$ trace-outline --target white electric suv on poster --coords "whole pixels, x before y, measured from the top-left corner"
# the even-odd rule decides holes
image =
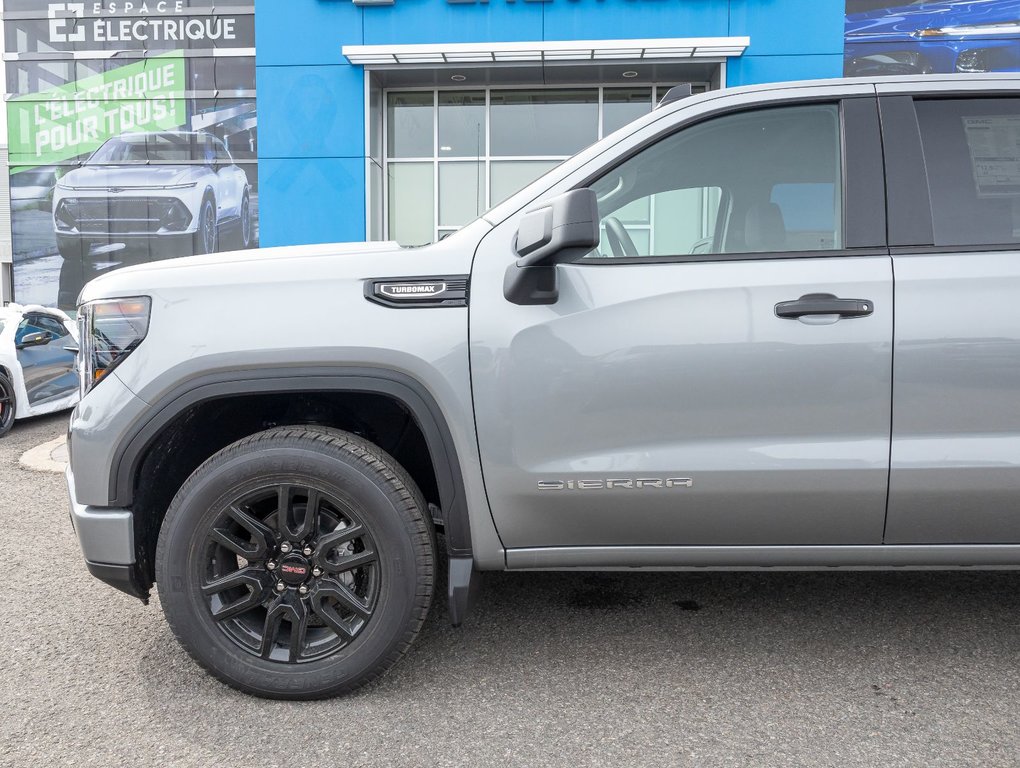
[[[53,223],[59,250],[65,260],[88,258],[92,245],[123,244],[128,251],[141,251],[149,258],[157,256],[202,254],[220,251],[221,237],[229,231],[236,236],[232,247],[247,248],[252,238],[250,188],[245,171],[236,165],[223,140],[205,132],[168,131],[164,132],[124,134],[108,140],[93,153],[82,167],[72,170],[57,181],[53,199]]]

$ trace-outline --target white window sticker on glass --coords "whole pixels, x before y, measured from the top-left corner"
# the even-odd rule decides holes
[[[963,120],[978,197],[1012,196],[1020,193],[1020,116],[1004,115],[986,116],[963,116]]]

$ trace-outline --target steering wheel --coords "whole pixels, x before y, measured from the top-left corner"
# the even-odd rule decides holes
[[[608,217],[603,221],[606,228],[607,238],[614,257],[620,258],[625,257],[634,257],[638,256],[637,249],[632,239],[627,231],[620,221],[615,217]]]

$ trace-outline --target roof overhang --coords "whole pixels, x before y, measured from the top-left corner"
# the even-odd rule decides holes
[[[572,62],[622,60],[679,60],[693,58],[723,58],[741,55],[750,43],[750,37],[713,37],[709,38],[666,38],[611,40],[547,41],[493,43],[466,43],[387,45],[344,45],[341,51],[350,63],[356,65],[431,65],[477,63]]]

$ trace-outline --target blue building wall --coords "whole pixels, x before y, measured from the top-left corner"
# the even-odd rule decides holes
[[[341,53],[342,45],[673,37],[749,36],[752,42],[743,56],[727,60],[727,86],[783,80],[840,76],[842,69],[844,0],[581,0],[458,2],[443,0],[396,0],[394,5],[358,7],[348,0],[256,0],[256,59],[259,108],[260,241],[262,246],[365,239],[365,93],[363,68],[347,64]]]

